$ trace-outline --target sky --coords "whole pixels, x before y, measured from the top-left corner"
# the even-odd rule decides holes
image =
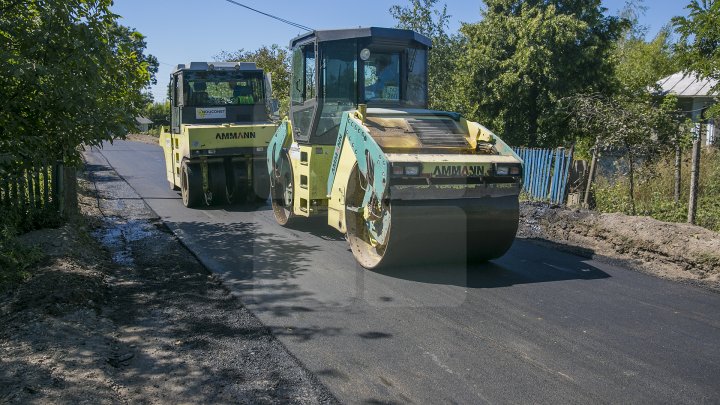
[[[253,50],[265,45],[279,44],[286,47],[292,38],[302,33],[299,29],[230,3],[225,0],[115,0],[113,11],[121,16],[122,24],[136,29],[145,36],[148,45],[147,52],[157,57],[160,62],[156,85],[150,88],[157,102],[166,99],[166,88],[171,70],[179,63],[211,60],[222,51]],[[395,22],[388,10],[392,4],[409,4],[408,0],[365,0],[361,2],[352,2],[333,0],[235,0],[248,6],[315,29],[323,29],[377,26],[393,27]],[[648,35],[653,36],[674,16],[687,14],[685,8],[689,0],[645,0],[647,10],[640,23],[648,27]],[[480,20],[481,0],[446,0],[447,10],[450,17],[450,32],[456,32],[463,22],[475,22]],[[625,0],[601,0],[608,13],[615,14],[625,5]]]

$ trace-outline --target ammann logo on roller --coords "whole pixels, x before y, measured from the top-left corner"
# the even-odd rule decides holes
[[[233,132],[231,133],[217,133],[216,140],[227,140],[248,139],[256,139],[256,132]]]
[[[445,165],[443,166],[436,166],[433,172],[433,176],[452,177],[461,177],[480,176],[484,176],[486,171],[484,166],[478,165]]]

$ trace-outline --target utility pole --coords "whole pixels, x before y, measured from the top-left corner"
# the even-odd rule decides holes
[[[694,225],[696,221],[699,180],[699,175],[702,137],[705,125],[701,122],[699,125],[699,130],[694,138],[693,143],[691,170],[690,193],[688,211],[688,217],[687,222]]]

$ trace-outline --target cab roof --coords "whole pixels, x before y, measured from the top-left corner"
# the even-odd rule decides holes
[[[230,70],[241,70],[245,71],[250,70],[259,70],[254,62],[191,62],[187,64],[178,64],[172,73],[175,73],[181,71],[198,71],[221,70],[227,71]]]
[[[427,37],[411,30],[390,28],[374,27],[369,27],[363,28],[359,28],[324,30],[315,30],[299,36],[291,40],[290,47],[293,48],[300,44],[317,41],[322,42],[358,38],[369,38],[378,39],[382,41],[402,42],[415,43],[428,48],[432,46],[432,41]]]

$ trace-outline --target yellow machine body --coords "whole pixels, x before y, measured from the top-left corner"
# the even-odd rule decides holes
[[[238,62],[192,62],[188,64],[179,65],[171,75],[170,87],[171,103],[171,126],[162,130],[158,144],[163,147],[166,166],[166,176],[171,188],[181,190],[184,204],[189,207],[261,200],[266,200],[269,192],[269,181],[264,162],[265,149],[277,128],[272,116],[276,106],[271,98],[271,84],[269,75],[265,75],[254,63]]]
[[[511,246],[518,228],[519,210],[518,198],[522,181],[522,161],[505,142],[479,123],[468,121],[456,113],[427,109],[427,53],[432,41],[412,31],[372,27],[310,32],[291,41],[293,68],[290,116],[281,123],[267,148],[267,169],[270,179],[273,210],[278,223],[287,226],[300,219],[313,216],[325,216],[329,225],[346,235],[353,254],[360,265],[370,269],[391,264],[404,264],[442,260],[488,260],[502,256]]]

